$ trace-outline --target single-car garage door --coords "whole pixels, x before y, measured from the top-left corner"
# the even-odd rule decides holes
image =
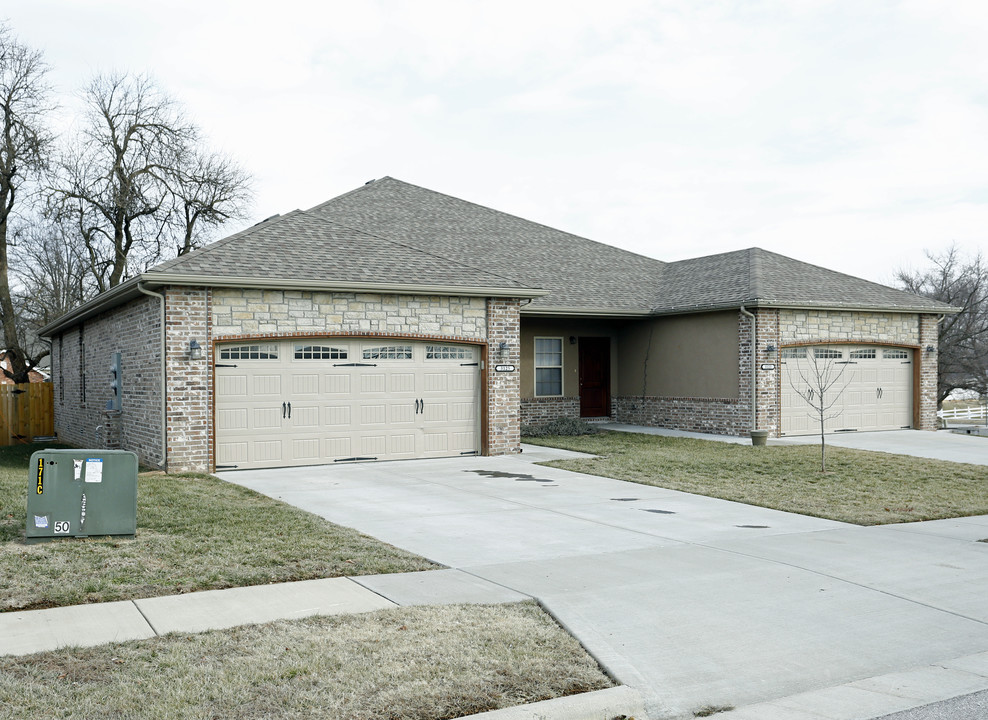
[[[216,356],[216,467],[255,468],[318,464],[356,460],[388,460],[477,454],[480,450],[480,351],[476,346],[375,339],[303,339],[218,345]]]
[[[911,427],[913,400],[913,349],[856,345],[827,345],[823,346],[782,348],[781,413],[783,435],[802,435],[819,433],[819,415],[809,404],[819,402],[820,377],[833,384],[824,396],[824,403],[828,405],[835,400],[833,407],[826,411],[825,432],[884,430]]]

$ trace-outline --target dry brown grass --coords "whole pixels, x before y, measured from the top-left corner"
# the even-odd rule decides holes
[[[529,439],[525,441],[598,455],[595,459],[562,460],[546,463],[555,467],[846,522],[865,525],[919,521],[988,513],[988,467],[828,447],[827,474],[819,471],[819,445],[756,447],[693,439],[617,432],[607,432],[594,436]]]
[[[206,475],[170,475],[147,473],[139,475],[137,539],[67,539],[35,545],[23,544],[28,476],[27,467],[30,454],[41,446],[0,447],[0,611],[36,608],[157,596],[202,590],[330,577],[431,570],[438,566],[422,558],[257,493]]]
[[[155,718],[159,720],[197,718],[242,720],[295,718],[437,720],[609,687],[613,684],[579,645],[532,602],[511,605],[402,608],[361,615],[313,618],[190,635],[177,635],[86,649],[54,651],[21,658],[0,658],[0,715],[11,720],[43,718]]]

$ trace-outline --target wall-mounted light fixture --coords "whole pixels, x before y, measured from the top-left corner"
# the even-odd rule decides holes
[[[928,345],[925,349],[926,353],[931,354],[935,353],[936,352],[936,348],[932,345]]]
[[[199,344],[196,339],[190,339],[189,344],[188,355],[191,360],[198,360],[202,358],[202,348]]]
[[[774,344],[769,343],[765,348],[765,353],[770,354],[775,353],[777,348]]]
[[[576,336],[569,336],[569,343],[570,345],[574,345],[578,342]]]
[[[505,341],[501,341],[498,346],[497,350],[498,358],[503,361],[507,358],[508,352],[508,343]]]

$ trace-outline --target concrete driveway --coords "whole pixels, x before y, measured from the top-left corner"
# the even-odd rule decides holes
[[[219,477],[254,489],[459,570],[459,575],[539,598],[620,681],[643,692],[651,718],[687,717],[704,705],[748,705],[982,653],[988,663],[988,542],[988,517],[866,528],[533,465],[534,461],[566,453],[530,447],[521,457],[479,457],[220,473]],[[421,602],[421,582],[408,575],[366,579],[366,584],[399,603]],[[952,695],[988,688],[983,675],[963,675]],[[879,704],[887,713],[906,706]],[[771,717],[812,717],[791,713]]]
[[[988,437],[955,433],[945,430],[934,432],[914,430],[896,430],[890,431],[851,433],[835,433],[826,435],[826,443],[831,446],[857,449],[973,464],[988,465]],[[770,444],[819,444],[819,436],[801,436],[773,439]]]

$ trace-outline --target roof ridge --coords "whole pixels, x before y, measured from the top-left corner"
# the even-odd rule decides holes
[[[499,210],[471,201],[395,178],[391,176],[384,176],[333,198],[313,207],[309,211],[316,211],[328,204],[371,187],[376,184],[386,181],[405,186],[434,195],[446,198],[475,207],[496,216],[505,216],[558,233],[601,246],[650,261],[665,266],[667,261],[661,260],[573,233],[553,227],[541,222],[525,218],[515,214]]]
[[[517,279],[494,272],[488,269],[474,266],[424,249],[415,245],[409,244],[356,227],[350,226],[308,211],[299,211],[308,217],[312,217],[324,223],[372,237],[382,241],[420,253],[443,261],[452,264],[506,280],[521,287],[525,287],[525,283]]]

